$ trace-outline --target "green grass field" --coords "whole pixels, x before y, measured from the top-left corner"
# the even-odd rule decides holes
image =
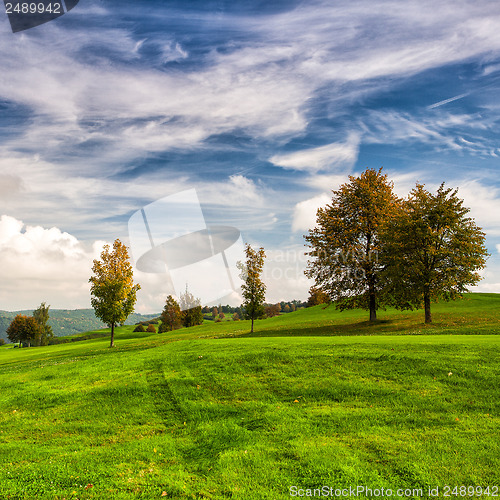
[[[9,499],[245,499],[290,499],[290,488],[335,488],[363,487],[393,489],[417,489],[406,498],[428,497],[429,488],[439,487],[442,499],[446,485],[489,488],[487,497],[500,494],[500,451],[500,294],[473,294],[458,302],[433,305],[434,324],[423,325],[423,311],[400,313],[390,310],[381,313],[376,325],[366,323],[367,311],[340,312],[320,306],[256,322],[256,333],[250,337],[248,321],[211,323],[166,334],[136,334],[131,326],[118,329],[115,349],[108,349],[108,337],[41,348],[13,349],[12,345],[0,347],[0,499]]]

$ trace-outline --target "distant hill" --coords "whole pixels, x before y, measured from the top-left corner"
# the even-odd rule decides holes
[[[56,336],[63,336],[75,334],[106,327],[106,325],[96,318],[93,309],[62,310],[54,309],[49,309],[50,316],[49,323],[52,327],[53,331]],[[0,337],[7,341],[6,330],[12,320],[17,314],[32,315],[33,310],[11,311],[0,311]],[[128,325],[135,324],[141,321],[146,321],[157,317],[161,314],[154,314],[144,315],[135,313],[130,315],[125,324]]]

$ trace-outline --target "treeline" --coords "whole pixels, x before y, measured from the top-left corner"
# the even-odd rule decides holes
[[[229,305],[207,306],[202,307],[199,303],[199,300],[195,298],[187,291],[181,295],[180,305],[171,295],[168,296],[161,316],[147,321],[142,321],[137,323],[134,332],[142,332],[161,333],[191,326],[201,325],[204,320],[217,322],[228,321],[239,321],[243,319],[248,319],[250,313],[242,306],[233,307]],[[263,319],[276,316],[280,314],[284,314],[308,307],[308,303],[300,300],[293,300],[288,302],[284,301],[274,304],[267,303],[263,304],[264,308],[264,313],[258,318]],[[186,307],[193,304],[198,304],[193,307],[182,310],[181,307]]]
[[[220,305],[218,306],[207,306],[203,307],[202,311],[205,319],[210,320],[214,320],[218,317],[224,319],[227,315],[231,315],[233,320],[236,314],[237,320],[246,318],[247,312],[243,306],[239,306],[235,307],[227,305]],[[296,300],[286,302],[282,301],[274,304],[270,303],[264,303],[265,317],[272,317],[282,313],[289,313],[307,307],[307,302]]]

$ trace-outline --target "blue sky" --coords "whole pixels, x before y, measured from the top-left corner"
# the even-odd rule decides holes
[[[315,210],[328,202],[331,190],[366,168],[383,168],[403,196],[419,181],[434,189],[442,182],[459,190],[477,223],[485,230],[490,257],[479,290],[500,292],[500,195],[499,168],[500,6],[496,1],[457,2],[281,1],[179,1],[149,2],[81,0],[71,12],[54,21],[13,35],[6,15],[0,16],[0,267],[0,309],[35,307],[43,300],[55,307],[89,307],[88,284],[91,263],[106,241],[128,240],[127,221],[134,212],[157,199],[195,187],[208,223],[237,226],[246,241],[265,247],[268,253],[266,268],[269,301],[306,298],[310,283],[304,277],[303,235],[314,223]],[[142,286],[137,309],[143,312],[159,310],[168,291],[163,277],[136,273]]]

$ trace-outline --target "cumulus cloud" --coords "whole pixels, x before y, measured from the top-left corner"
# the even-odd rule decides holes
[[[4,310],[34,309],[42,302],[47,302],[54,309],[90,308],[90,287],[88,281],[92,273],[91,269],[93,259],[99,258],[104,246],[107,242],[98,240],[85,244],[74,236],[55,227],[30,226],[13,217],[2,215],[0,219],[0,281],[3,285],[0,289],[0,302]],[[136,311],[146,313],[159,312],[163,306],[167,295],[173,291],[165,274],[148,274],[134,270],[134,281],[140,283],[142,288],[138,295]]]
[[[0,280],[2,284],[0,292],[0,300],[4,309],[17,309],[34,307],[44,300],[56,308],[70,308],[89,307],[89,287],[88,282],[91,272],[92,260],[100,255],[104,242],[96,241],[90,246],[85,245],[73,236],[55,227],[45,228],[38,226],[25,226],[23,222],[7,215],[2,215],[0,222]]]
[[[456,180],[445,183],[448,186],[453,187],[458,186],[458,196],[464,200],[464,206],[470,208],[469,214],[486,233],[489,237],[496,236],[500,236],[500,222],[498,215],[500,212],[500,189],[490,186],[485,185],[477,180]]]
[[[331,197],[324,193],[307,200],[305,200],[296,204],[293,215],[292,226],[292,231],[296,232],[299,231],[306,231],[314,227],[316,223],[316,215],[318,208],[326,206],[331,201]]]

